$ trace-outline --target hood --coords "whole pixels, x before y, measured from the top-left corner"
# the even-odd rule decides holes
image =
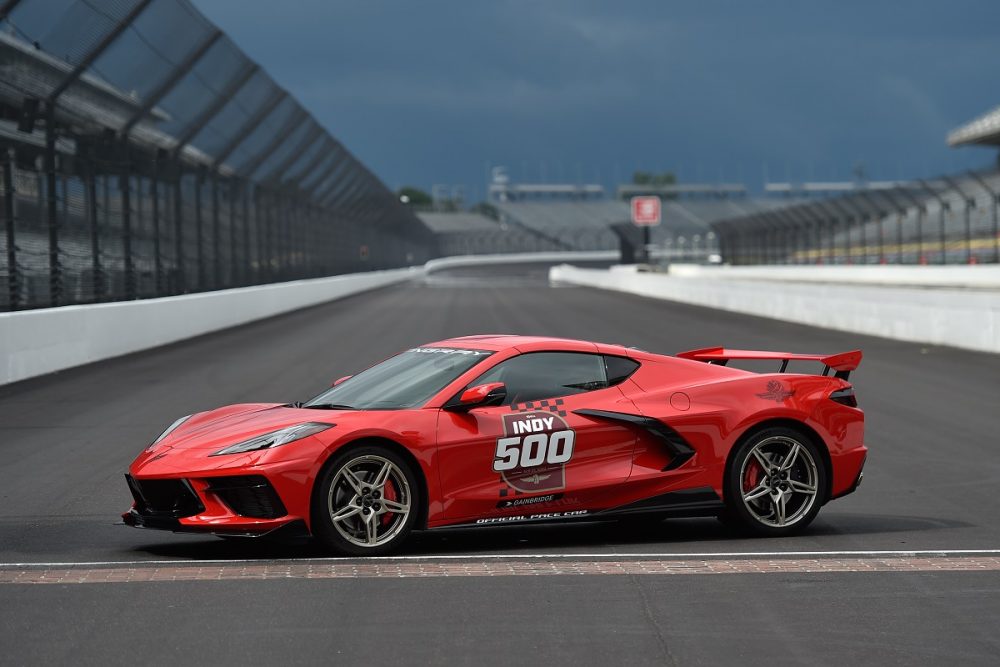
[[[308,410],[286,407],[279,404],[243,404],[229,406],[194,415],[157,445],[154,451],[167,450],[216,450],[261,435],[306,422],[321,422],[333,424],[343,412]]]

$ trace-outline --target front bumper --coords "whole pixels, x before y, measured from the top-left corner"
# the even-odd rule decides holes
[[[122,514],[122,519],[125,525],[137,528],[171,531],[177,533],[203,534],[238,537],[257,538],[268,536],[274,536],[279,532],[282,536],[295,537],[304,537],[310,535],[305,522],[299,519],[295,519],[279,522],[275,525],[265,526],[260,525],[244,528],[229,525],[223,526],[202,526],[183,523],[179,519],[143,515],[133,509]]]
[[[236,475],[200,478],[141,478],[125,475],[134,499],[133,507],[121,517],[128,526],[184,532],[210,533],[230,535],[264,535],[296,523],[304,525],[302,517],[289,513],[273,485],[264,475]]]

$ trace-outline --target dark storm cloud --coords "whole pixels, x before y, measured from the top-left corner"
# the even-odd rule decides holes
[[[625,178],[635,168],[677,170],[684,180],[743,180],[758,186],[766,169],[771,178],[848,178],[853,165],[864,161],[871,176],[886,178],[921,176],[989,162],[990,152],[947,149],[943,137],[949,129],[1000,103],[1000,75],[992,65],[1000,54],[1000,40],[994,35],[1000,4],[992,1],[942,2],[545,2],[375,2],[198,0],[197,4],[390,184],[460,183],[481,194],[487,164],[505,164],[515,179],[585,180]]]

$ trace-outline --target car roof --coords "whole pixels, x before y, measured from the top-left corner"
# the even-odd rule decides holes
[[[549,350],[553,351],[577,351],[628,356],[631,349],[621,345],[597,343],[588,341],[555,337],[502,334],[481,334],[452,338],[428,344],[424,347],[445,347],[499,351],[515,348],[521,352]]]

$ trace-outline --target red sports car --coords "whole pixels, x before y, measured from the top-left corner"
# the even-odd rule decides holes
[[[176,420],[132,463],[127,478],[135,503],[123,516],[127,525],[228,535],[261,535],[283,528],[304,528],[333,551],[353,555],[379,555],[398,548],[412,530],[548,521],[617,519],[622,517],[719,516],[760,535],[786,535],[808,526],[824,503],[853,492],[860,483],[867,450],[863,439],[863,416],[847,378],[862,360],[860,350],[829,356],[709,348],[667,356],[614,345],[562,339],[506,335],[478,335],[446,340],[407,350],[352,377],[340,378],[329,390],[304,403],[231,405]],[[763,374],[726,366],[730,360],[771,360],[777,372]],[[788,373],[788,363],[812,362],[822,374]]]

